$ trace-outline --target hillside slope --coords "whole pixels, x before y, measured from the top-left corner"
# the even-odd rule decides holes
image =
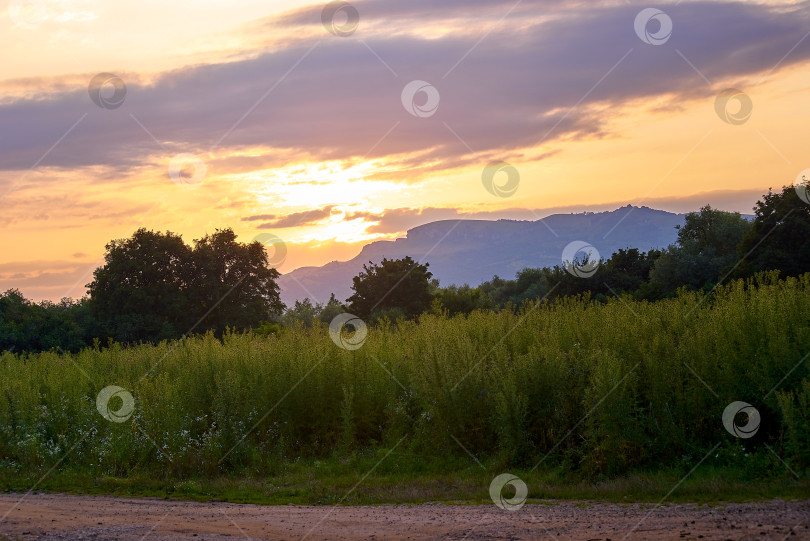
[[[590,242],[605,259],[619,249],[630,247],[646,251],[652,248],[663,248],[675,241],[677,234],[676,226],[683,223],[684,215],[642,207],[628,206],[608,212],[552,215],[537,221],[519,221],[449,220],[433,222],[410,229],[406,237],[390,241],[378,241],[367,244],[355,258],[344,262],[332,262],[320,267],[302,267],[280,277],[281,299],[288,305],[308,297],[318,302],[325,302],[333,291],[341,302],[351,295],[352,279],[368,261],[379,262],[383,257],[396,258],[407,256],[430,263],[430,270],[443,286],[468,284],[477,285],[497,275],[512,279],[516,273],[525,267],[550,267],[561,263],[562,250],[570,242],[577,240]]]

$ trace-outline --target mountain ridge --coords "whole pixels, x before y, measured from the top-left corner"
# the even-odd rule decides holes
[[[611,211],[555,214],[536,220],[508,220],[454,219],[431,222],[410,228],[402,238],[374,241],[365,245],[358,255],[347,261],[333,261],[321,266],[301,267],[279,277],[282,301],[289,306],[307,297],[316,302],[326,302],[332,292],[342,302],[351,295],[352,278],[370,261],[377,263],[384,257],[391,259],[410,256],[416,260],[429,263],[429,269],[442,286],[467,284],[475,286],[496,276],[511,278],[525,267],[549,267],[561,264],[562,249],[570,242],[580,240],[593,245],[605,259],[621,248],[637,248],[642,251],[665,247],[676,241],[678,225],[682,225],[685,215],[646,207],[628,205]]]

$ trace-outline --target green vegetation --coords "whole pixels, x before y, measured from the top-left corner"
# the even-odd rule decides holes
[[[651,250],[645,253],[633,248],[621,249],[607,258],[601,260],[598,271],[587,277],[574,276],[562,266],[538,269],[528,268],[520,271],[514,280],[507,280],[497,277],[474,288],[468,286],[439,289],[435,298],[452,313],[468,313],[474,309],[518,305],[527,299],[546,298],[552,299],[588,293],[596,300],[604,301],[608,297],[626,293],[639,300],[655,300],[674,297],[680,288],[707,292],[731,276],[747,278],[762,270],[781,270],[783,275],[794,276],[810,271],[810,261],[788,266],[751,264],[745,266],[745,272],[737,272],[738,262],[748,252],[739,253],[743,241],[756,243],[761,240],[751,232],[759,217],[752,223],[737,213],[721,211],[705,206],[700,211],[686,214],[684,226],[678,228],[677,242],[663,250]],[[810,207],[802,202],[791,188],[783,193],[796,200],[789,199],[791,212],[799,222],[810,224]],[[773,251],[789,253],[797,242],[789,237],[780,239],[780,244],[771,247]],[[769,246],[768,239],[764,239],[762,246]]]
[[[188,334],[212,331],[219,337],[228,329],[241,330],[267,327],[270,322],[279,318],[284,307],[279,298],[278,271],[270,267],[267,252],[261,242],[239,243],[232,229],[218,230],[213,234],[194,241],[194,247],[187,246],[179,235],[150,231],[140,228],[130,238],[111,241],[106,247],[105,263],[94,271],[94,279],[87,285],[90,296],[78,301],[66,298],[57,303],[48,302],[32,303],[16,290],[9,290],[0,295],[0,351],[45,351],[55,349],[74,352],[99,342],[105,344],[110,340],[126,343],[157,342],[161,340],[180,338]]]
[[[518,310],[476,311],[467,316],[423,315],[416,321],[385,322],[371,329],[361,349],[347,352],[332,342],[324,323],[278,329],[263,336],[251,333],[196,337],[128,348],[115,344],[74,353],[5,354],[0,362],[0,488],[20,490],[59,463],[40,487],[80,486],[204,497],[221,489],[236,499],[333,503],[374,467],[367,484],[360,484],[349,502],[485,498],[488,481],[502,471],[522,472],[533,496],[634,494],[652,499],[700,463],[684,493],[743,494],[749,481],[757,494],[808,495],[810,454],[810,275],[780,281],[774,273],[720,287],[711,295],[683,290],[677,297],[656,302],[638,301],[627,296],[594,303],[586,296],[547,302],[528,301]],[[738,400],[753,404],[763,416],[759,432],[752,439],[737,439],[724,429],[720,417],[727,403]],[[96,395],[107,385],[120,385],[135,396],[134,414],[121,424],[105,420],[96,409]],[[412,496],[393,486],[412,481]]]
[[[102,325],[105,333],[97,338],[109,337],[121,342],[155,341],[179,337],[200,327],[220,335],[228,328],[247,329],[278,316],[283,309],[276,280],[280,274],[268,265],[268,257],[263,245],[257,241],[247,244],[237,242],[235,233],[228,228],[194,241],[194,248],[187,246],[180,237],[169,232],[165,234],[139,229],[131,238],[113,241],[107,245],[105,264],[94,271],[94,280],[88,285],[91,311]]]
[[[306,460],[286,464],[284,469],[270,477],[247,473],[209,478],[198,476],[180,479],[135,472],[126,477],[96,476],[88,472],[57,470],[41,480],[42,473],[12,474],[0,471],[0,491],[23,493],[36,484],[36,490],[60,493],[170,498],[179,500],[216,501],[263,504],[334,505],[416,504],[430,502],[491,504],[488,486],[499,471],[489,468],[485,470],[460,458],[444,470],[412,473],[393,471],[382,464],[365,477],[379,459],[373,452],[356,455],[350,459]],[[509,470],[528,484],[530,503],[546,500],[595,500],[613,502],[659,502],[686,474],[682,469],[673,468],[663,471],[635,473],[608,480],[585,480],[558,472]],[[702,467],[686,478],[665,502],[709,503],[756,501],[772,499],[800,499],[809,497],[810,482],[796,480],[790,475],[754,479],[733,468]],[[388,458],[402,460],[402,454],[394,452]]]
[[[316,320],[326,323],[345,310],[374,325],[383,320],[414,320],[424,313],[469,314],[476,310],[518,309],[526,300],[555,300],[585,294],[600,302],[622,294],[649,301],[675,297],[679,289],[708,292],[731,278],[747,279],[762,271],[779,271],[783,277],[810,272],[810,208],[791,185],[779,193],[769,192],[756,204],[753,223],[736,213],[720,211],[707,206],[686,216],[676,243],[663,250],[622,249],[599,262],[598,271],[588,277],[575,276],[563,267],[522,269],[512,281],[497,277],[474,288],[468,285],[441,287],[424,265],[408,257],[368,264],[353,280],[353,293],[345,306],[333,295],[325,306],[305,299],[284,310],[276,281],[278,275],[260,242],[238,243],[232,229],[219,230],[187,246],[178,235],[138,229],[130,238],[109,242],[104,264],[95,271],[88,298],[34,303],[14,289],[0,295],[0,349],[21,352],[60,350],[73,352],[112,340],[126,344],[151,343],[209,332],[220,338],[227,330],[244,331],[251,329],[261,335],[272,334],[280,325],[312,327]]]
[[[430,280],[433,274],[428,271],[428,264],[419,264],[410,257],[397,260],[389,260],[385,258],[377,265],[369,262],[358,275],[353,278],[353,295],[347,300],[349,310],[358,317],[376,320],[387,315],[393,320],[400,317],[413,318],[427,310],[431,306]]]
[[[752,224],[738,215],[705,207],[687,217],[676,244],[661,251],[620,250],[602,262],[596,275],[580,279],[561,268],[522,270],[513,281],[497,278],[478,287],[438,287],[427,267],[408,258],[367,265],[355,279],[349,309],[372,324],[360,349],[342,349],[327,325],[347,309],[333,296],[325,306],[301,300],[282,314],[274,270],[261,243],[241,244],[228,228],[186,246],[178,235],[139,230],[131,238],[112,242],[84,300],[34,304],[12,289],[0,296],[0,490],[41,489],[279,503],[363,503],[485,500],[492,477],[509,470],[528,483],[531,497],[657,500],[677,485],[670,499],[700,501],[773,497],[808,497],[810,486],[810,209],[790,187],[762,198]],[[743,440],[729,433],[720,419],[727,405],[738,400],[753,405],[762,417],[755,436]],[[100,391],[111,385],[126,390],[110,398],[105,418],[96,406]],[[365,332],[355,318],[345,327]],[[134,398],[134,410],[126,412],[128,393]]]

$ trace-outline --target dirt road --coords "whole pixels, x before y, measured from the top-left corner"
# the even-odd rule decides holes
[[[219,502],[201,503],[142,498],[54,495],[7,495],[0,496],[0,539],[27,539],[158,540],[181,539],[216,540],[240,538],[281,540],[306,538],[311,540],[334,539],[499,539],[648,540],[672,539],[743,540],[810,540],[810,501],[731,504],[720,507],[669,505],[656,508],[651,505],[625,505],[560,502],[527,505],[516,511],[503,511],[493,505],[465,506],[437,504],[361,507],[270,506],[232,504]]]

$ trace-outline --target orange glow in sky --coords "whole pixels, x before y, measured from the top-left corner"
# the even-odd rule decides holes
[[[366,242],[403,236],[410,227],[438,219],[460,217],[538,219],[559,209],[584,211],[633,204],[683,212],[709,202],[720,208],[749,213],[759,194],[792,182],[798,172],[810,167],[806,148],[810,82],[810,9],[805,2],[670,2],[659,7],[673,25],[671,36],[658,36],[657,21],[647,25],[648,39],[633,29],[640,9],[621,2],[588,3],[492,2],[474,6],[454,0],[443,3],[358,1],[356,26],[349,11],[338,10],[329,26],[322,21],[326,3],[288,1],[188,2],[68,0],[11,1],[0,17],[0,124],[0,292],[15,286],[31,299],[80,297],[109,240],[129,236],[137,226],[177,232],[188,242],[218,228],[233,227],[243,242],[269,231],[286,241],[289,254],[280,271],[354,257]],[[519,188],[509,197],[494,196],[482,184],[482,170],[492,161],[505,161],[519,170]],[[744,100],[732,100],[718,111],[718,97],[728,88],[738,89],[753,104],[749,116]],[[414,80],[424,82],[413,97],[406,91]],[[100,73],[102,82],[94,97],[91,80]]]

